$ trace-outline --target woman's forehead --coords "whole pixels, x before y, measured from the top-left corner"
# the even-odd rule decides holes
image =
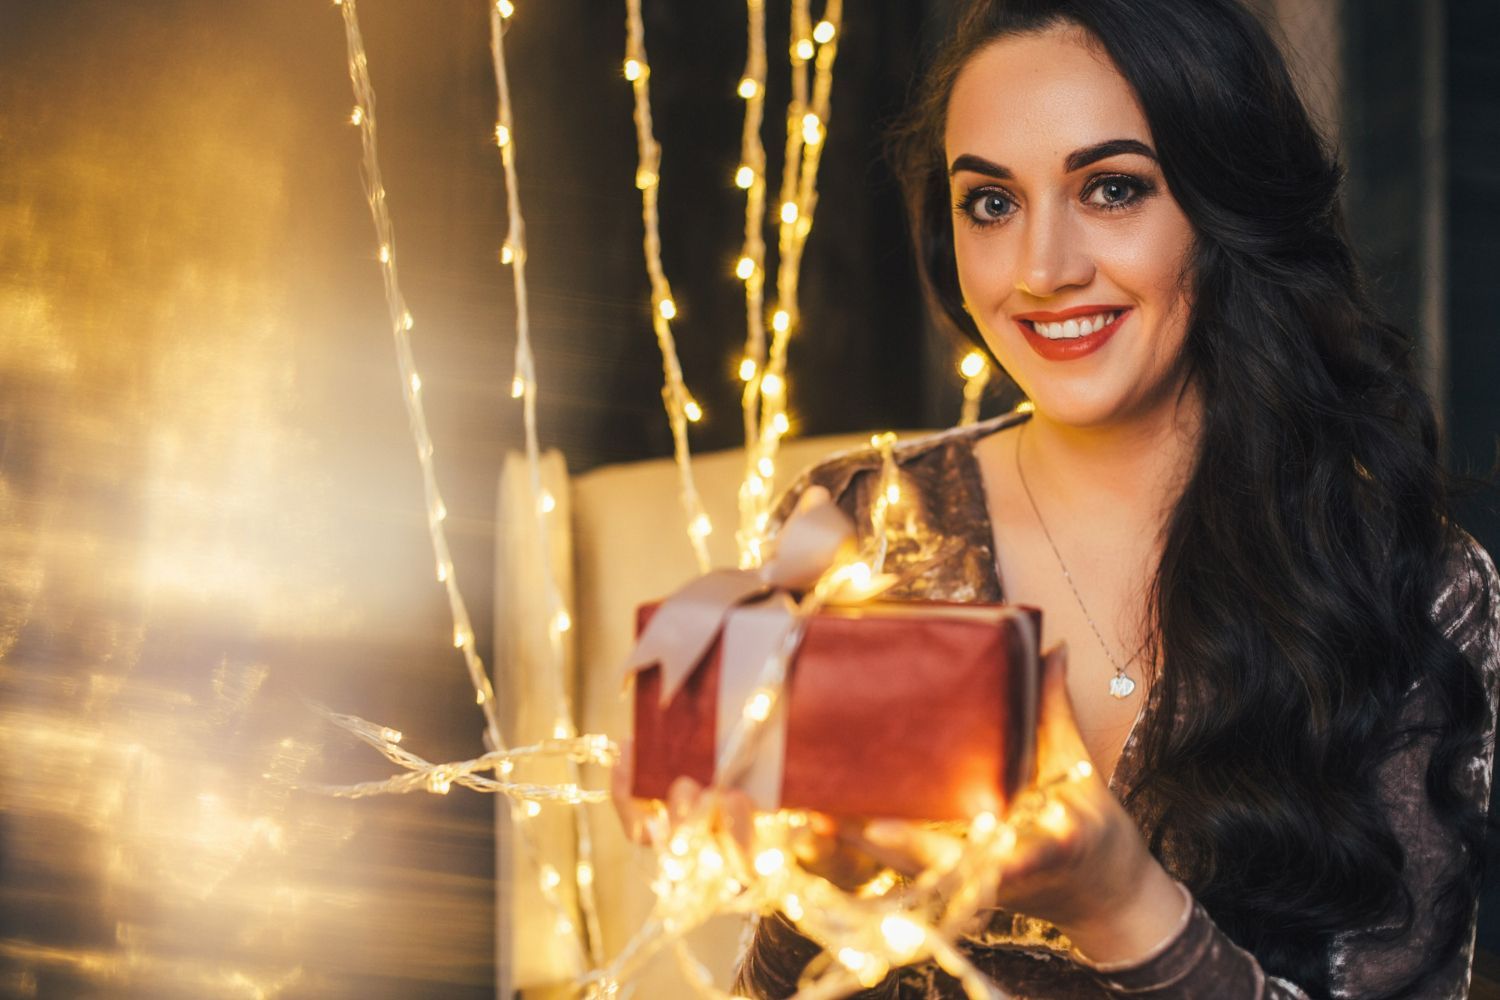
[[[1035,167],[1048,162],[1060,169],[1064,157],[1073,150],[1115,138],[1131,138],[1152,146],[1149,129],[1133,89],[1112,63],[1103,49],[1079,28],[1069,26],[999,39],[977,52],[961,69],[949,98],[945,126],[945,142],[949,162],[964,153],[1024,162]]]

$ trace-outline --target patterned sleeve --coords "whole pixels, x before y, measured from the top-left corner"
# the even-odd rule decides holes
[[[1408,849],[1403,875],[1416,911],[1410,930],[1394,939],[1380,927],[1338,935],[1330,957],[1330,987],[1333,998],[1357,998],[1385,993],[1406,980],[1430,949],[1434,921],[1423,916],[1432,913],[1460,849],[1430,808],[1424,780],[1433,742],[1429,736],[1392,755],[1379,772],[1380,791],[1396,836]],[[1182,1000],[1203,995],[1230,998],[1306,998],[1297,986],[1265,975],[1253,957],[1230,942],[1201,907],[1194,904],[1183,929],[1155,955],[1124,967],[1093,967],[1098,984],[1110,993],[1139,1000]],[[1446,585],[1434,605],[1433,616],[1463,655],[1481,671],[1488,708],[1482,742],[1464,778],[1471,801],[1487,809],[1491,784],[1495,732],[1497,676],[1500,672],[1500,581],[1489,555],[1466,535],[1464,546],[1451,561]],[[1448,964],[1404,995],[1423,1000],[1467,997],[1473,949],[1474,916],[1471,911],[1467,938]],[[1424,700],[1416,690],[1407,702],[1407,723],[1420,721]]]

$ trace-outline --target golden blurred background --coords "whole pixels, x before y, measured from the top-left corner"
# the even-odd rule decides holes
[[[470,794],[345,802],[295,790],[296,782],[380,778],[389,766],[320,719],[310,703],[387,719],[434,760],[477,754],[482,723],[450,642],[442,592],[433,584],[420,486],[399,394],[363,200],[338,15],[327,3],[5,3],[0,23],[0,597],[0,997],[493,996],[492,803]],[[473,40],[473,77],[483,68],[482,7],[439,19],[412,5],[370,3],[368,22],[391,85],[392,185],[411,209],[407,231],[424,300],[444,299],[445,234],[423,228],[449,136],[402,104],[439,105],[468,82],[444,63]],[[419,343],[436,403],[459,567],[487,607],[491,479],[515,418],[491,387],[509,384],[497,297],[460,289],[449,304],[483,311],[488,337],[466,329]],[[441,300],[422,317],[445,322]]]

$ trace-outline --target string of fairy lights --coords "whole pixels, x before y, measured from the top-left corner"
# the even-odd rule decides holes
[[[645,257],[651,289],[653,327],[663,361],[664,383],[662,394],[674,444],[674,457],[679,474],[680,500],[687,519],[687,531],[701,573],[711,568],[706,539],[713,527],[693,479],[687,425],[702,419],[703,409],[686,388],[671,324],[679,312],[662,264],[659,219],[661,148],[654,136],[649,92],[650,66],[646,53],[640,0],[627,0],[627,52],[623,67],[624,77],[632,84],[638,151],[636,186],[641,191]]]
[[[539,561],[551,614],[548,620],[549,660],[531,672],[540,679],[544,693],[554,710],[553,739],[567,741],[575,736],[572,708],[563,681],[566,660],[562,636],[571,629],[571,620],[556,579],[552,564],[547,519],[556,508],[555,500],[543,489],[536,415],[536,372],[529,331],[529,310],[525,270],[527,253],[516,168],[513,111],[503,41],[506,20],[515,12],[510,0],[498,0],[490,6],[490,48],[498,101],[496,133],[505,182],[509,231],[502,249],[502,258],[509,257],[516,305],[516,347],[513,389],[521,388],[526,459],[535,537],[541,541]],[[594,891],[592,839],[588,823],[574,823],[576,856],[573,882],[591,965],[597,967],[603,960],[602,933]],[[544,893],[552,902],[561,879],[553,867],[541,865],[538,876]],[[579,757],[564,756],[569,788],[580,786]],[[567,914],[558,914],[555,927],[558,935],[577,941]],[[511,797],[512,815],[519,829],[526,830],[525,820],[533,817],[516,811],[517,798]],[[598,742],[602,737],[583,737],[587,746]],[[522,846],[532,846],[529,837]]]
[[[742,561],[758,564],[772,498],[780,440],[792,429],[787,410],[787,350],[793,330],[800,327],[798,287],[804,247],[812,228],[817,198],[816,179],[827,136],[833,73],[842,18],[842,0],[827,0],[821,21],[812,24],[809,0],[792,0],[789,51],[791,71],[791,97],[786,114],[786,138],[778,212],[778,253],[775,308],[771,316],[771,342],[764,358],[750,358],[758,363],[757,388],[760,410],[756,440],[746,442],[753,462],[742,487],[741,534],[747,539]],[[809,64],[815,69],[809,95]]]
[[[761,464],[756,445],[760,435],[759,403],[766,352],[765,281],[766,244],[764,239],[766,192],[766,154],[762,136],[767,72],[766,32],[764,0],[747,0],[747,57],[736,93],[744,102],[740,163],[733,178],[737,187],[745,191],[744,239],[734,273],[744,284],[747,340],[737,372],[743,383],[741,402],[745,448],[745,466],[738,498],[739,522],[735,537],[740,567],[754,566],[760,561],[760,546],[765,525],[761,496],[770,493],[765,472],[774,473],[774,463]]]
[[[822,19],[812,24],[809,0],[793,0],[789,49],[792,82],[777,217],[776,305],[769,318],[771,337],[767,345],[765,318],[767,162],[760,134],[764,116],[767,67],[764,0],[747,0],[747,59],[736,93],[745,103],[740,162],[733,177],[735,185],[745,191],[745,233],[734,274],[744,283],[747,335],[738,373],[744,384],[742,395],[746,465],[738,497],[740,520],[735,537],[742,567],[759,564],[772,500],[779,442],[788,432],[786,357],[790,335],[799,322],[798,287],[803,249],[810,234],[817,199],[816,180],[827,133],[833,71],[843,0],[828,0]],[[641,0],[627,0],[627,45],[622,74],[632,85],[638,154],[636,185],[642,194],[643,248],[651,290],[653,327],[664,364],[663,398],[672,434],[688,534],[701,570],[709,568],[706,538],[714,529],[692,479],[688,426],[703,418],[703,409],[685,386],[671,325],[679,311],[662,263],[659,218],[662,149],[654,134]]]
[[[537,879],[559,935],[582,951],[583,944],[559,890],[561,879],[556,869],[540,862],[536,839],[527,821],[539,817],[544,800],[575,804],[605,800],[608,794],[580,788],[578,766],[583,763],[613,763],[618,750],[602,736],[576,736],[562,684],[563,635],[572,625],[550,565],[548,545],[541,545],[544,585],[554,612],[548,622],[550,661],[539,671],[556,712],[553,733],[542,749],[508,750],[496,710],[494,690],[478,652],[467,607],[457,581],[444,526],[448,512],[441,496],[411,340],[416,323],[400,289],[394,229],[379,164],[375,96],[354,0],[332,0],[342,13],[350,78],[356,100],[348,121],[360,130],[365,191],[374,226],[405,404],[421,471],[438,582],[444,586],[452,618],[454,647],[460,650],[484,720],[489,753],[469,761],[434,765],[401,747],[400,731],[347,716],[330,717],[409,772],[381,781],[321,788],[330,794],[358,797],[418,790],[445,795],[455,783],[508,796],[523,852],[538,867]],[[522,400],[530,487],[539,538],[546,538],[545,516],[556,506],[541,485],[535,411],[536,375],[530,340],[525,264],[526,248],[515,170],[514,124],[503,47],[504,22],[515,12],[511,0],[498,0],[491,6],[490,41],[500,107],[494,129],[507,187],[509,230],[500,257],[512,271],[517,311],[516,367],[511,394]],[[602,942],[593,887],[592,852],[587,830],[579,824],[575,881],[591,966],[602,962]],[[569,779],[559,786],[481,778],[478,772],[491,771],[507,779],[518,762],[546,757],[564,761]]]

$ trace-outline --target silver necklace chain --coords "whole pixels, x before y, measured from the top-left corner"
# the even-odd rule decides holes
[[[1066,582],[1100,645],[1116,672],[1109,685],[1110,694],[1117,699],[1124,699],[1132,694],[1136,686],[1135,681],[1128,676],[1125,665],[1119,661],[1091,615],[1049,530],[1026,480],[1021,461],[1021,436],[1024,432],[1025,424],[1018,430],[1015,457],[1017,475],[1045,538],[1052,550]]]

